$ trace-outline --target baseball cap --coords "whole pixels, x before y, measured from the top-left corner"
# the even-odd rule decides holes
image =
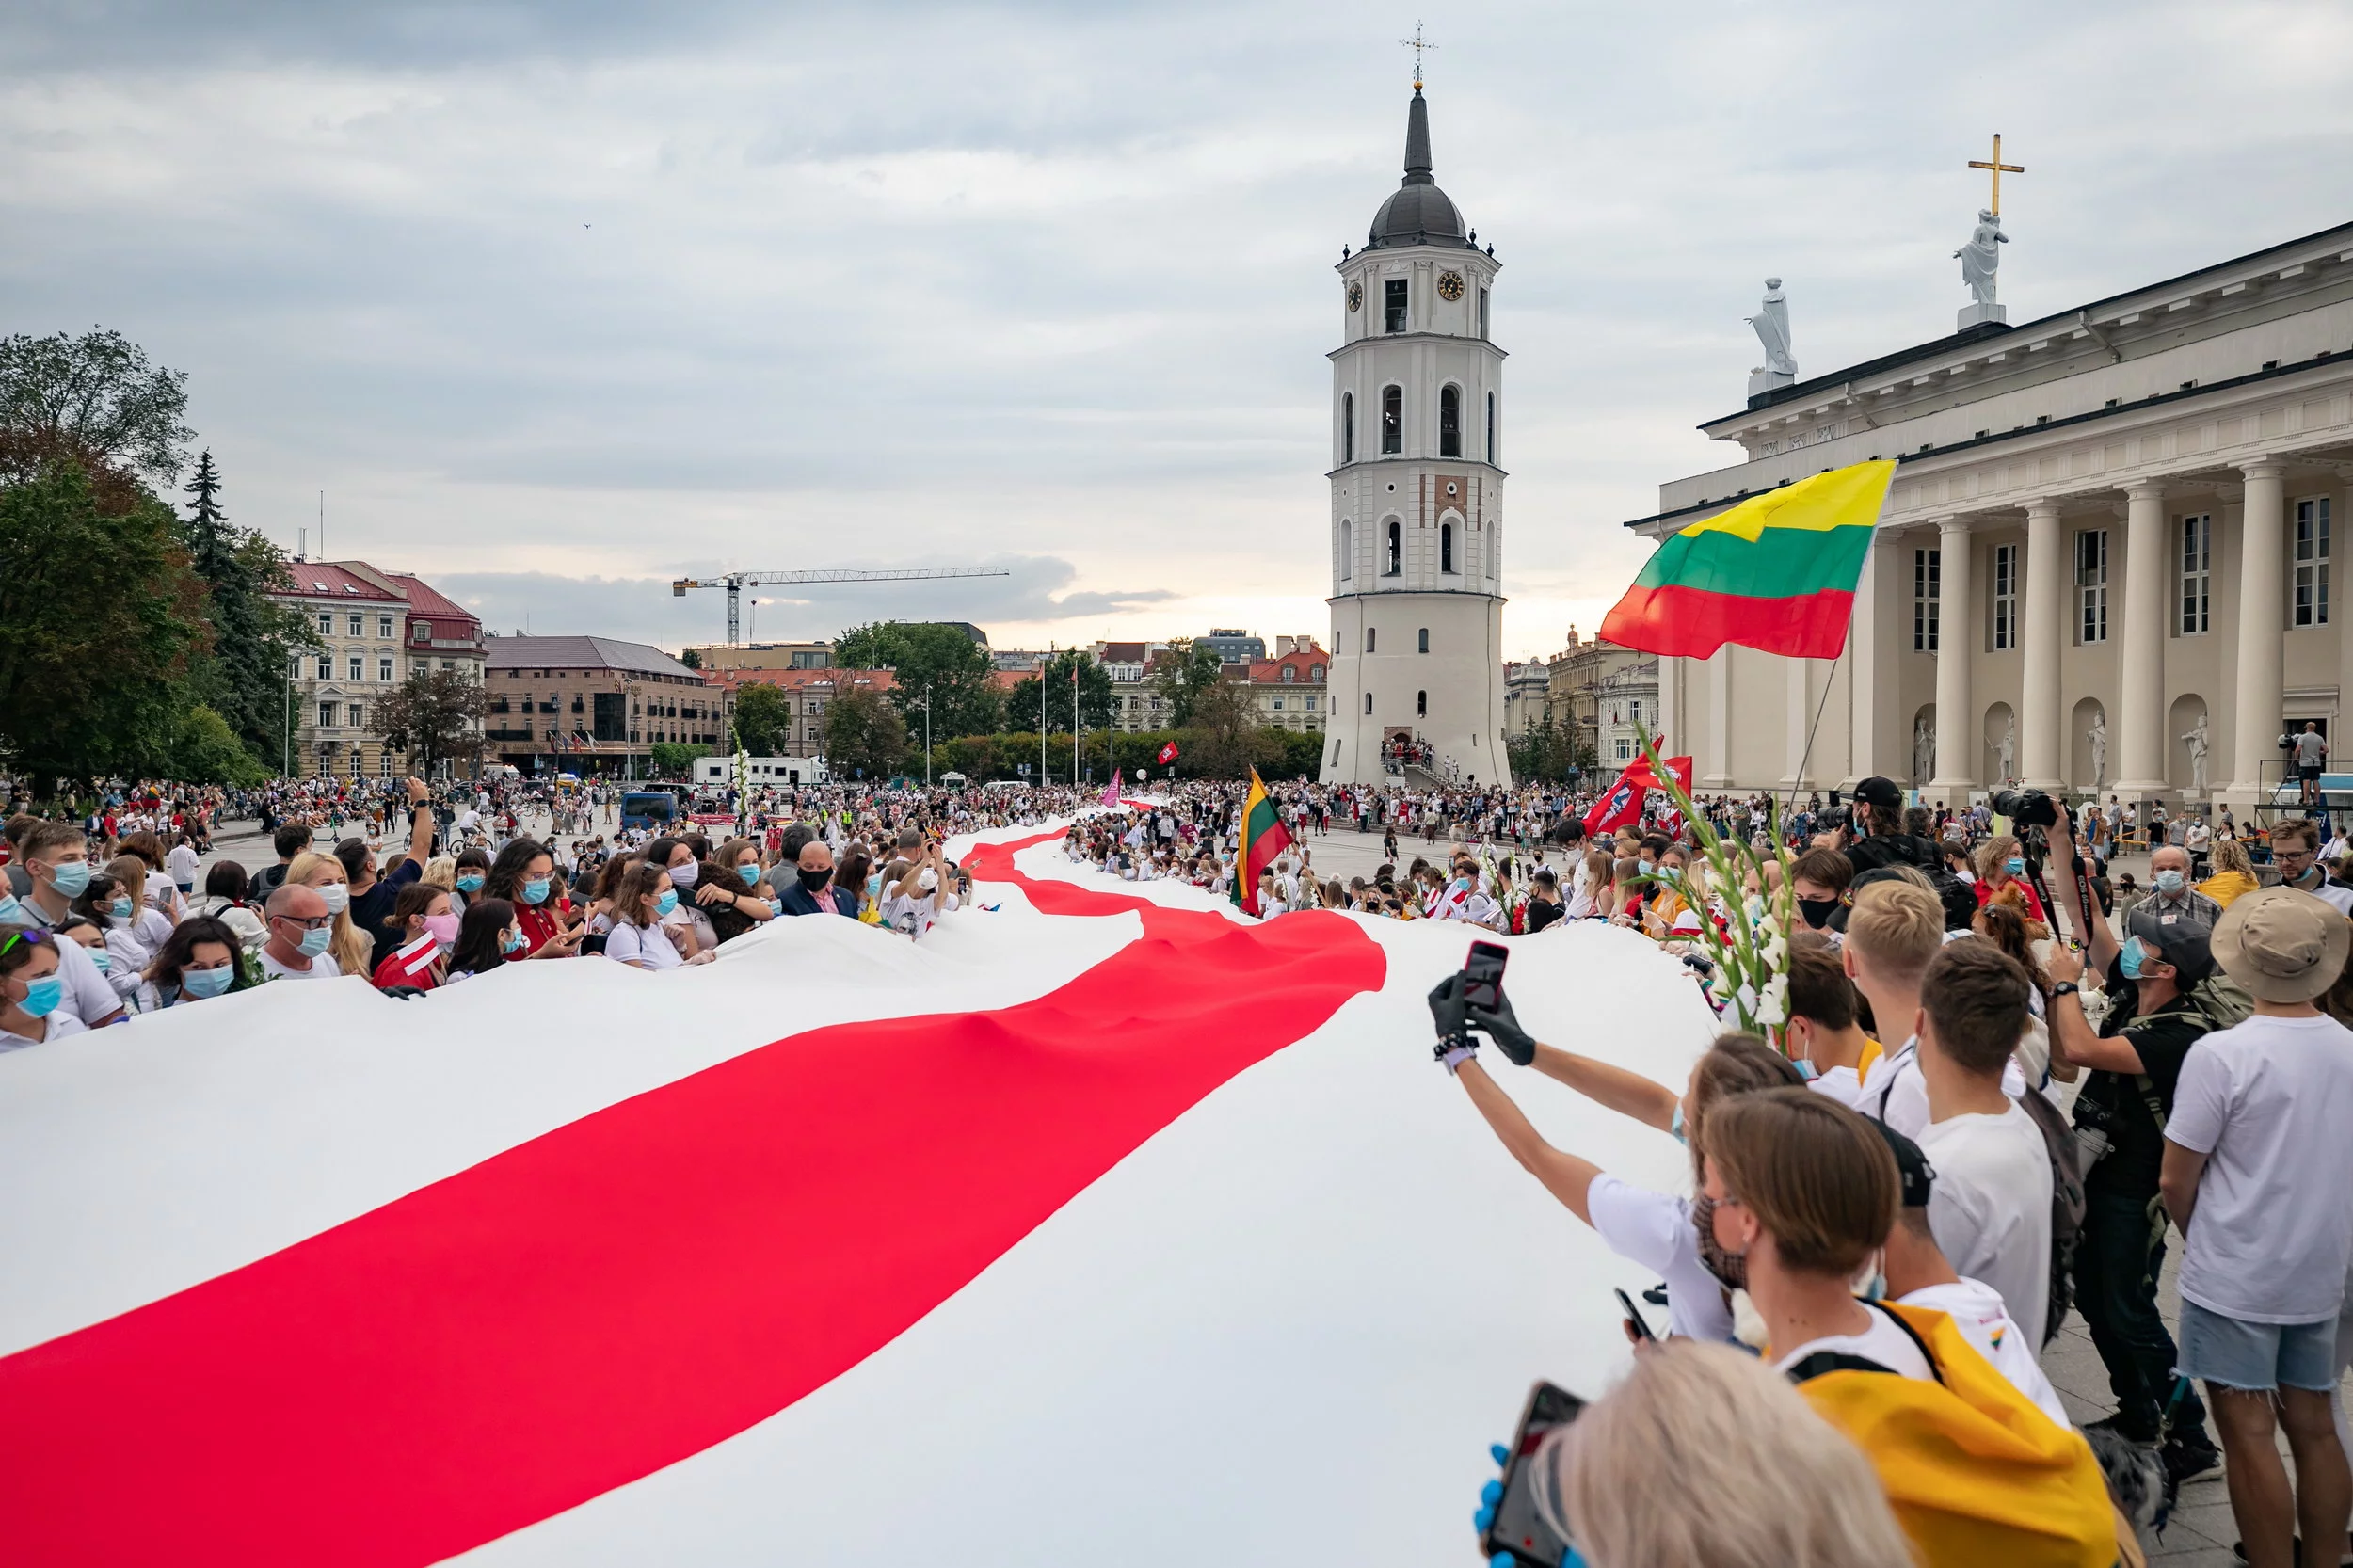
[[[2139,938],[2144,948],[2178,971],[2184,988],[2205,979],[2212,971],[2215,963],[2207,926],[2185,913],[2165,914],[2137,906],[2126,919],[2126,936]]]
[[[1875,776],[1860,780],[1853,792],[1854,797],[1867,804],[1886,808],[1900,808],[1903,804],[1903,792],[1894,781],[1884,776]]]
[[[2307,1001],[2326,992],[2337,981],[2353,942],[2353,923],[2324,900],[2300,890],[2276,886],[2240,896],[2224,912],[2210,938],[2213,954],[2232,979],[2259,1000],[2288,1003]]]
[[[1913,1140],[1875,1118],[1866,1118],[1886,1143],[1895,1158],[1899,1176],[1902,1208],[1923,1209],[1929,1207],[1935,1177],[1933,1169],[1924,1152]]]

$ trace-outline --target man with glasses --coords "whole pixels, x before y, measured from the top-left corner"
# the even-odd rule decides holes
[[[2280,821],[2269,833],[2273,861],[2279,872],[2281,885],[2309,892],[2327,901],[2340,912],[2353,918],[2353,888],[2331,881],[2319,860],[2317,825],[2309,819],[2295,818]]]
[[[286,885],[271,895],[266,905],[268,938],[261,952],[261,968],[266,980],[337,978],[342,972],[336,960],[327,950],[331,939],[334,917],[318,892],[308,886]]]
[[[18,904],[15,920],[53,930],[71,913],[71,903],[88,888],[92,872],[84,834],[70,824],[41,820],[25,830],[19,843],[19,859],[29,879],[29,893]],[[61,1008],[92,1029],[113,1023],[125,1016],[124,1003],[78,941],[58,943],[58,975],[65,994]]]

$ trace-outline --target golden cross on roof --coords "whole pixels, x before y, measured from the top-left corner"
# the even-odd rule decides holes
[[[1440,46],[1424,39],[1422,22],[1417,19],[1416,35],[1412,38],[1399,40],[1401,46],[1413,49],[1416,56],[1413,87],[1419,92],[1423,86],[1422,56],[1425,51],[1433,51]]]
[[[2025,171],[2023,167],[2005,164],[2001,161],[2001,135],[1995,132],[1993,140],[1992,161],[1970,161],[1967,166],[1973,168],[1990,170],[1992,183],[1990,210],[1996,218],[2000,216],[1999,199],[2000,176],[2003,172],[2020,173]]]

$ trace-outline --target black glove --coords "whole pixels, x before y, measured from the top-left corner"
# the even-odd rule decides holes
[[[1467,1034],[1463,976],[1459,971],[1449,975],[1429,992],[1428,1000],[1438,1039],[1442,1046],[1450,1047],[1463,1043]]]
[[[1465,1013],[1470,1027],[1482,1032],[1516,1065],[1527,1066],[1532,1063],[1536,1041],[1521,1028],[1508,1000],[1498,984],[1496,1010],[1469,1007]]]

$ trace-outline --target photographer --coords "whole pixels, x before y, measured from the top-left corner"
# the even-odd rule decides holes
[[[1932,840],[1910,831],[1901,790],[1890,779],[1877,776],[1862,780],[1855,792],[1862,831],[1843,851],[1858,879],[1865,872],[1886,867],[1909,866],[1921,872],[1945,906],[1945,929],[1965,930],[1976,906],[1968,889],[1945,869],[1942,847]]]
[[[1734,1338],[1728,1292],[1743,1285],[1737,1262],[1715,1255],[1705,1209],[1691,1199],[1644,1189],[1607,1174],[1592,1160],[1550,1145],[1477,1061],[1478,1045],[1467,1031],[1478,1030],[1514,1064],[1535,1069],[1604,1106],[1675,1137],[1690,1148],[1696,1184],[1708,1118],[1720,1103],[1768,1088],[1800,1086],[1803,1079],[1788,1061],[1752,1034],[1723,1034],[1694,1066],[1682,1094],[1640,1074],[1538,1043],[1522,1029],[1500,992],[1496,1012],[1465,1007],[1460,972],[1433,988],[1429,998],[1445,1062],[1508,1150],[1561,1203],[1618,1254],[1657,1272],[1667,1283],[1673,1334],[1727,1344]]]

